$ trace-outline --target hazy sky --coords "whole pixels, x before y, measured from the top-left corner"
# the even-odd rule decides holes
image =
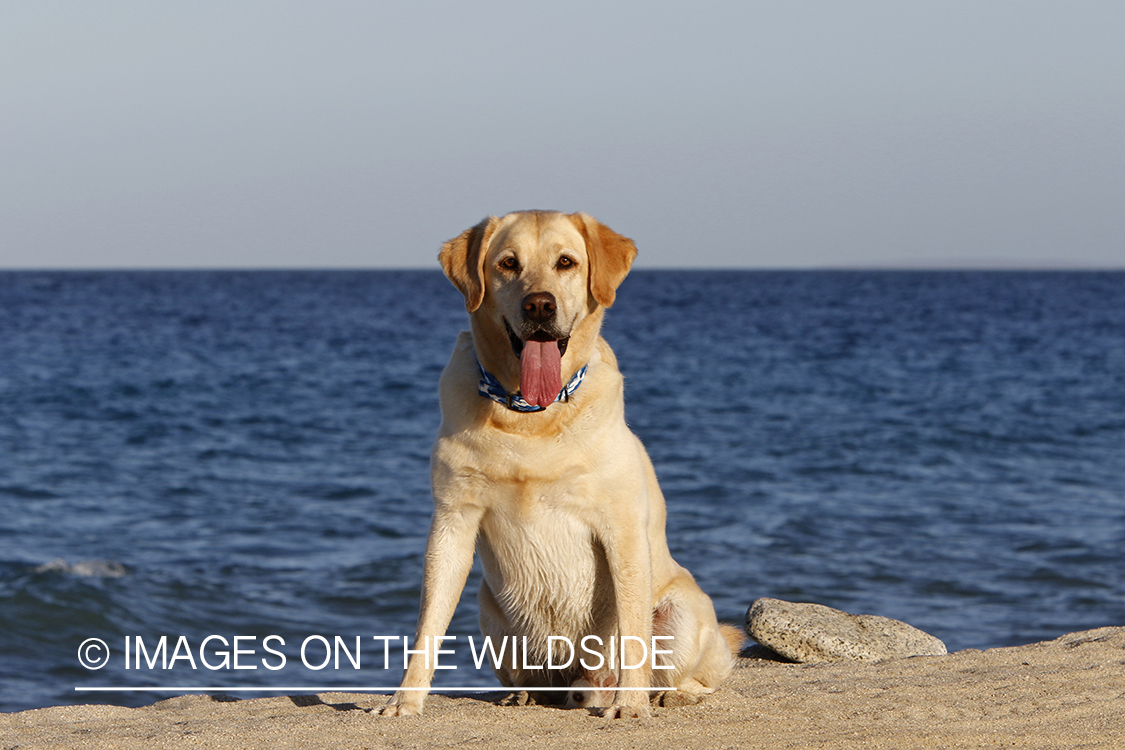
[[[881,266],[1125,267],[1125,1],[829,2],[464,2],[62,2],[0,0],[0,267],[432,267],[440,243],[488,215],[529,207],[587,211],[638,242],[640,266],[834,267]]]

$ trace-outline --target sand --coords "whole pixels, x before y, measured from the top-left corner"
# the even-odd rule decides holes
[[[376,715],[386,697],[345,693],[235,700],[198,695],[179,696],[140,709],[92,705],[47,708],[0,715],[0,749],[65,748],[350,748],[448,747],[491,748],[660,748],[976,748],[1125,748],[1125,627],[1084,631],[1033,645],[868,663],[799,665],[744,658],[720,691],[696,705],[655,708],[651,719],[609,720],[586,712],[537,706],[499,706],[493,696],[430,696],[423,717],[391,719]]]

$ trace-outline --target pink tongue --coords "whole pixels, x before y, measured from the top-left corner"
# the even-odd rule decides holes
[[[557,341],[540,342],[528,340],[524,344],[521,355],[521,395],[530,404],[542,407],[546,407],[553,403],[561,389],[561,356]]]

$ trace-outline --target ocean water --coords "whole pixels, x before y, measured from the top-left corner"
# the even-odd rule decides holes
[[[438,272],[0,272],[0,711],[93,701],[140,706],[177,692],[75,692],[75,687],[185,687],[394,686],[401,675],[401,647],[390,648],[389,670],[371,636],[413,635],[430,510],[428,456],[439,420],[436,381],[465,318],[461,297]],[[902,619],[941,638],[951,650],[1017,645],[1125,620],[1125,273],[637,271],[626,280],[603,329],[626,377],[626,416],[650,451],[667,500],[669,546],[715,601],[720,618],[739,623],[752,600],[766,595]],[[142,639],[151,653],[163,634],[170,653],[181,636],[198,661],[206,637],[242,638],[244,669],[194,669],[182,658],[169,669],[124,667],[125,637]],[[449,631],[462,639],[434,686],[496,686],[490,671],[475,669],[464,639],[477,633],[474,571]],[[364,666],[314,669],[301,663],[300,647],[310,635],[364,642]],[[100,638],[112,653],[107,667],[91,672],[78,662],[79,645]],[[263,646],[268,635],[287,660],[284,669],[268,669]],[[315,639],[306,654],[314,667],[327,653]],[[220,663],[219,641],[211,640],[209,660]]]

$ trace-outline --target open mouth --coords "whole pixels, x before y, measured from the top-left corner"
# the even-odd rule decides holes
[[[528,337],[527,341],[546,342],[557,341],[560,354],[560,357],[565,354],[570,337],[556,338],[541,330],[535,332]],[[513,330],[509,323],[504,319],[505,328],[508,335],[513,352],[517,358],[521,358],[525,343]]]
[[[561,357],[565,353],[570,337],[555,338],[541,329],[534,332],[525,339],[519,338],[505,318],[505,325],[514,354],[520,359],[520,395],[530,404],[544,408],[555,402],[561,390]]]

